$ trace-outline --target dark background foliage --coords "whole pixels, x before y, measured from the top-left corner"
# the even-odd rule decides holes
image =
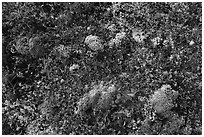
[[[202,3],[165,3],[106,3],[98,2],[92,3],[86,2],[64,3],[42,2],[38,3],[8,2],[10,3],[2,2],[2,78],[3,82],[2,87],[2,134],[97,134],[201,134],[202,120],[202,72],[202,48],[202,35]],[[109,81],[114,79],[119,86],[121,91],[134,90],[135,94],[129,103],[113,106],[105,117],[103,114],[95,115],[91,113],[81,116],[74,114],[79,99],[91,89],[93,83],[97,83],[100,81]],[[151,111],[146,108],[146,101],[139,101],[139,97],[147,100],[154,90],[159,88],[164,84],[169,84],[175,90],[179,92],[175,107],[171,110],[180,117],[173,121],[164,120],[158,115],[154,121],[147,123],[142,126]],[[97,35],[102,39],[105,46],[103,51],[93,52],[84,44],[84,39],[89,35]],[[22,54],[14,48],[16,45],[21,47],[24,44],[17,45],[17,41],[22,38],[28,39],[35,38],[39,41],[33,49],[27,54]],[[115,34],[124,30],[127,35],[118,47],[109,48],[107,43],[115,36]],[[145,33],[149,33],[143,43],[138,43],[131,37],[132,29],[139,27]],[[67,47],[68,56],[65,57],[58,54],[53,50],[61,44]],[[156,37],[160,37],[164,40],[155,46],[150,40]],[[68,68],[74,64],[79,64],[80,68],[71,73]],[[114,24],[116,25],[115,31],[111,31],[104,26]],[[125,108],[130,112],[130,117],[122,113],[118,113]],[[163,43],[166,38],[169,42],[166,47]],[[39,51],[43,51],[41,55],[38,55]],[[193,45],[189,44],[193,40]],[[175,130],[174,126],[179,128]],[[171,43],[173,40],[173,47]]]

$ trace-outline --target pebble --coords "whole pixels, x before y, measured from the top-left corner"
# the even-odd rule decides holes
[[[70,72],[72,72],[77,69],[79,69],[80,66],[77,64],[73,64],[69,69]]]
[[[189,44],[191,46],[195,44],[195,43],[192,39]]]
[[[165,76],[169,75],[168,74],[168,71],[164,71],[163,74]]]
[[[61,78],[60,83],[64,83],[64,81],[66,80],[62,79]]]

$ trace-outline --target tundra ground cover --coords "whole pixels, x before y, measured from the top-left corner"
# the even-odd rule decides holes
[[[2,2],[2,9],[2,130],[2,134],[59,134],[98,134],[117,134],[150,134],[158,135],[162,134],[173,135],[182,134],[193,135],[202,133],[202,47],[202,3],[176,3],[156,2],[148,3],[140,2],[128,3],[122,2],[110,3],[90,2],[62,3],[58,2],[54,3],[31,3],[25,2],[10,3]]]

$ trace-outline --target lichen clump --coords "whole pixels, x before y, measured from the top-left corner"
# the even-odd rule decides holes
[[[160,89],[156,90],[152,96],[151,100],[150,101],[152,105],[154,110],[158,113],[160,114],[164,114],[166,112],[170,111],[170,109],[174,107],[173,101],[178,97],[178,92],[173,90],[172,89],[170,85],[163,85]]]
[[[70,55],[70,47],[69,46],[65,46],[61,44],[59,46],[55,47],[53,51],[58,55],[62,57],[64,57],[68,58]]]
[[[112,47],[114,46],[112,45],[114,45],[118,46],[126,36],[126,33],[125,32],[121,32],[116,34],[115,38],[111,39],[109,43],[109,46]]]
[[[30,50],[29,50],[32,57],[34,58],[38,58],[43,56],[44,54],[44,48],[42,44],[41,39],[40,37],[34,37],[30,39],[29,42],[29,46]]]
[[[23,55],[25,55],[29,54],[29,50],[30,50],[28,43],[29,39],[26,37],[23,37],[19,38],[16,42],[15,46],[14,46],[17,52]]]
[[[132,36],[135,41],[139,43],[143,43],[147,36],[148,35],[144,33],[141,29],[136,28],[132,30]]]
[[[103,50],[104,48],[104,47],[102,43],[102,42],[98,36],[97,36],[90,35],[86,37],[85,40],[85,44],[87,44],[90,49],[94,51]]]
[[[44,49],[41,43],[41,39],[38,37],[31,37],[30,39],[27,37],[23,37],[19,38],[16,42],[16,45],[14,46],[18,53],[22,54],[23,55],[30,55],[34,58],[36,58],[40,57],[44,55]]]
[[[79,114],[83,114],[90,108],[97,111],[104,110],[108,109],[111,105],[112,100],[113,101],[115,93],[116,93],[116,88],[114,84],[109,84],[102,82],[98,85],[94,86],[92,90],[91,90],[82,97],[78,102],[78,110],[74,113]]]

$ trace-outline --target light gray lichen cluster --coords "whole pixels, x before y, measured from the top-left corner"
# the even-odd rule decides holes
[[[74,112],[77,114],[84,114],[85,111],[91,107],[92,109],[97,110],[108,110],[109,106],[110,107],[113,100],[115,93],[116,95],[117,89],[116,91],[116,86],[113,84],[102,82],[98,85],[94,86],[92,90],[85,94],[84,95],[78,102],[78,109]]]
[[[54,52],[61,56],[62,57],[67,57],[67,59],[70,55],[70,47],[69,46],[65,46],[61,44],[60,45],[54,48]]]
[[[90,35],[86,37],[85,40],[85,44],[87,44],[90,49],[94,51],[103,50],[104,48],[104,44],[103,46],[102,41],[98,36]]]
[[[29,38],[25,36],[26,37],[21,37],[17,40],[15,45],[14,46],[17,52],[23,55],[30,55],[35,58],[37,58],[43,56],[44,52],[44,48],[43,47],[41,44],[41,39],[38,37],[33,37]]]
[[[165,114],[170,111],[170,109],[174,107],[173,101],[178,97],[178,92],[172,89],[170,85],[163,85],[161,88],[155,91],[150,100],[150,102],[153,108],[157,113],[161,114]]]

